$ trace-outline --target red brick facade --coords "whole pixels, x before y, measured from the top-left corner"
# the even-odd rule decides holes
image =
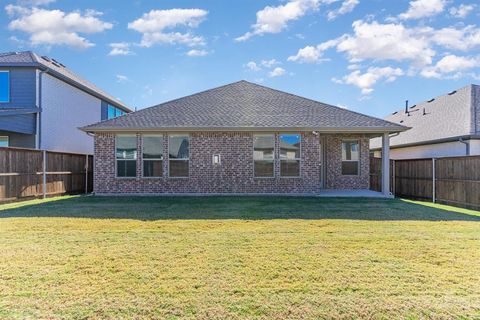
[[[163,166],[164,176],[157,178],[142,178],[142,154],[141,150],[142,134],[137,134],[137,176],[130,178],[117,178],[115,172],[115,134],[107,133],[96,133],[95,138],[95,157],[94,192],[98,194],[116,194],[135,193],[139,194],[158,193],[303,193],[318,193],[322,189],[321,180],[321,140],[325,151],[325,187],[331,189],[360,189],[369,187],[369,136],[333,135],[318,135],[311,132],[303,132],[301,144],[301,168],[300,177],[289,178],[280,176],[279,147],[278,133],[276,137],[275,159],[275,178],[255,178],[253,171],[253,132],[190,132],[190,173],[188,178],[168,178],[168,134],[164,132],[164,157]],[[341,176],[341,145],[342,139],[358,139],[360,142],[361,162],[359,176]],[[212,158],[214,154],[221,154],[221,164],[213,165]]]

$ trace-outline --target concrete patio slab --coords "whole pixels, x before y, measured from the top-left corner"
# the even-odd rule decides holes
[[[331,190],[323,190],[317,195],[320,197],[360,197],[381,198],[393,198],[393,196],[385,196],[383,193],[370,190],[363,190],[365,189],[357,190],[337,190],[333,189]]]

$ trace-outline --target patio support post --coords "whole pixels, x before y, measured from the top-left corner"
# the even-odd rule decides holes
[[[389,133],[384,133],[382,137],[382,192],[385,196],[390,197],[391,194],[390,191],[390,138]]]

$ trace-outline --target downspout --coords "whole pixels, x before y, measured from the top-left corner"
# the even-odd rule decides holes
[[[47,68],[44,70],[40,71],[39,75],[38,86],[38,100],[39,98],[38,105],[39,111],[37,112],[36,123],[36,147],[37,149],[41,149],[41,114],[43,110],[42,109],[42,77],[44,73],[48,73],[49,69]]]
[[[460,137],[458,141],[459,141],[459,142],[464,144],[466,148],[466,156],[469,156],[470,154],[470,143],[462,139],[464,138]]]

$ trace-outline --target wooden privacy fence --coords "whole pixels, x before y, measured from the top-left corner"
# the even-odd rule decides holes
[[[69,194],[90,193],[93,188],[93,155],[78,154],[40,150],[17,148],[0,148],[0,202],[7,202],[52,196],[58,195]]]
[[[425,159],[391,160],[391,191],[395,196],[407,198],[431,201],[456,206],[480,210],[480,156],[464,156],[459,157],[429,158]],[[372,190],[381,191],[381,159],[377,158],[371,158],[371,162],[370,185]]]

